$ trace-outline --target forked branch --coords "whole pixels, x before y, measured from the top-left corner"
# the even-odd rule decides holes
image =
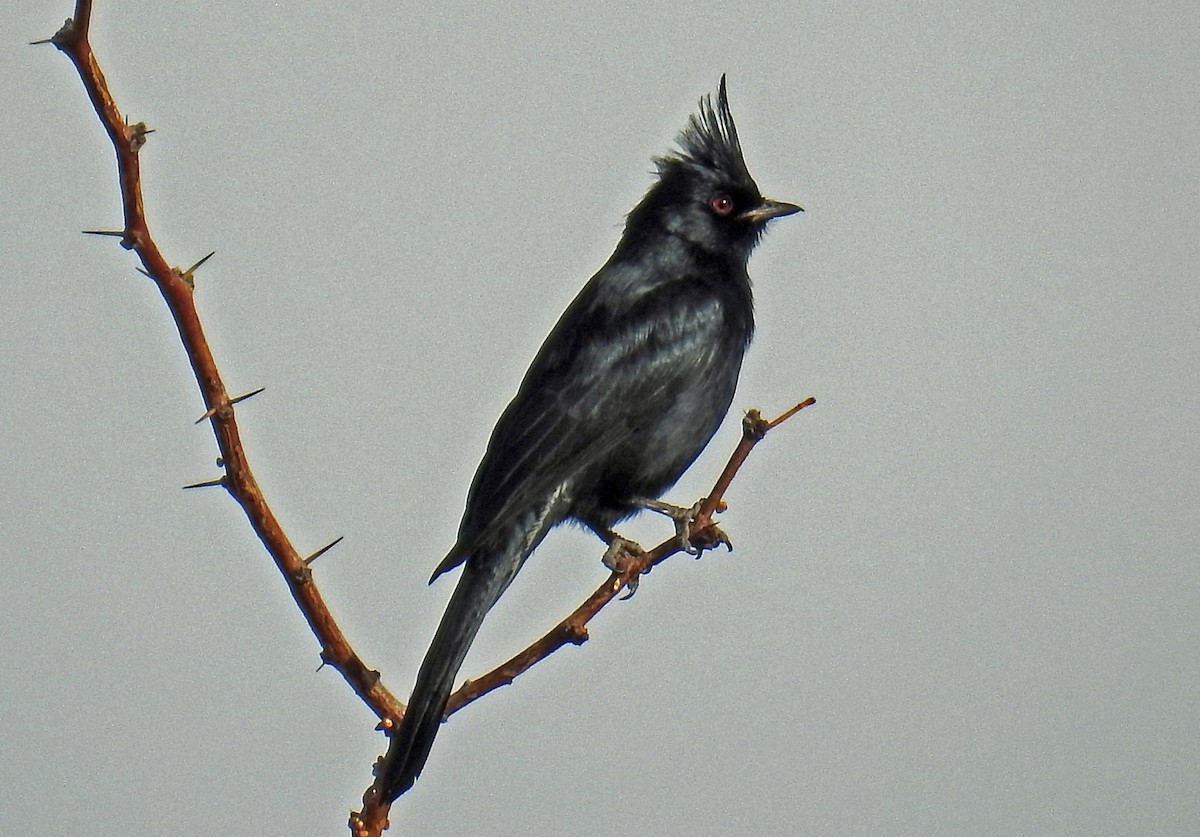
[[[678,537],[672,537],[647,552],[625,555],[609,577],[574,611],[546,634],[515,656],[476,680],[469,680],[450,696],[446,712],[448,716],[492,691],[508,684],[536,664],[567,644],[580,645],[588,639],[587,623],[625,588],[633,589],[642,574],[685,548]],[[773,420],[764,420],[758,410],[750,409],[743,420],[743,436],[709,494],[700,503],[691,528],[690,544],[703,550],[728,542],[712,520],[712,515],[724,508],[724,494],[750,453],[767,432],[816,402],[811,396]],[[383,801],[374,784],[364,795],[364,808],[351,816],[350,825],[354,837],[378,837],[388,825],[389,804]]]
[[[313,581],[311,563],[339,542],[340,538],[306,557],[297,552],[268,504],[252,472],[240,436],[233,406],[261,392],[261,388],[233,398],[228,394],[203,331],[194,302],[195,272],[212,254],[185,269],[170,266],[150,234],[144,211],[138,153],[152,131],[143,123],[129,124],[115,103],[88,39],[92,2],[77,0],[73,17],[48,41],[65,53],[75,65],[92,104],[114,147],[125,221],[121,230],[92,230],[92,234],[114,237],[139,257],[142,272],[154,282],[173,317],[207,409],[198,421],[209,420],[220,452],[221,475],[186,487],[223,487],[233,496],[279,569],[293,597],[321,646],[321,661],[339,671],[354,691],[381,719],[380,728],[392,729],[403,713],[403,704],[381,683],[379,673],[364,664],[341,631]],[[447,715],[506,684],[566,644],[580,644],[588,639],[586,624],[624,588],[633,588],[641,575],[684,548],[676,536],[649,551],[623,555],[612,575],[568,617],[515,657],[476,680],[467,682],[449,698]],[[752,409],[743,420],[743,437],[707,498],[700,504],[691,529],[691,543],[704,550],[724,541],[711,517],[723,507],[722,498],[737,471],[755,445],[772,428],[816,401],[810,397],[771,422]],[[351,816],[350,825],[355,835],[379,835],[387,826],[388,809],[372,786],[364,796],[364,810]]]

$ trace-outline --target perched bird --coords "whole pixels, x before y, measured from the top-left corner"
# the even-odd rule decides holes
[[[551,528],[567,520],[582,523],[613,544],[613,525],[654,501],[680,477],[711,439],[728,410],[754,326],[748,258],[770,220],[802,210],[798,205],[763,198],[745,165],[722,77],[715,103],[706,95],[678,139],[679,150],[656,160],[658,179],[628,216],[623,234],[612,255],[569,305],[535,357],[517,393],[496,424],[472,484],[456,542],[430,580],[462,564],[462,574],[422,664],[410,701],[381,766],[377,786],[388,802],[410,789],[426,763],[457,673],[483,619]]]

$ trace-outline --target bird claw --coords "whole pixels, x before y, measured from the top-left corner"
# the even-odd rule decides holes
[[[609,545],[602,558],[603,565],[612,572],[619,575],[625,572],[629,566],[629,561],[644,554],[644,550],[637,543],[622,537],[612,532],[607,532]],[[630,577],[626,584],[628,592],[620,600],[626,600],[632,597],[637,590],[640,578],[640,572]]]
[[[698,560],[705,550],[710,550],[722,545],[730,552],[734,550],[729,536],[709,518],[701,518],[696,526],[697,520],[693,520],[691,529],[687,535],[690,548],[686,551]]]
[[[728,552],[733,552],[733,547],[732,542],[726,533],[714,523],[710,521],[708,525],[697,530],[696,535],[704,534],[704,538],[702,542],[696,544],[698,548],[696,554],[697,559],[702,551],[706,549],[713,549],[719,546],[724,546]]]
[[[626,584],[627,593],[619,598],[620,601],[625,601],[631,599],[635,594],[639,586],[640,580],[640,574],[635,574],[630,578]]]

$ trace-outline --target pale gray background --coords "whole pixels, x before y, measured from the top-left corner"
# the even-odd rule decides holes
[[[363,657],[405,694],[453,582],[424,583],[450,542],[485,437],[559,310],[609,254],[623,219],[699,97],[725,72],[749,164],[764,191],[809,209],[776,225],[753,260],[760,328],[735,404],[774,413],[812,393],[821,401],[761,447],[730,494],[734,555],[673,561],[594,623],[593,637],[452,720],[416,790],[393,810],[396,834],[1192,834],[1200,832],[1199,339],[1200,15],[1194,2],[1008,3],[638,3],[555,10],[482,4],[99,2],[93,40],[123,110],[157,129],[142,155],[151,225],[170,260],[184,266],[217,249],[199,276],[198,304],[231,391],[269,388],[238,413],[263,488],[298,544],[310,550],[343,533],[346,542],[318,564],[318,580]],[[51,34],[71,10],[68,0],[0,8],[4,207],[0,293],[0,491],[0,833],[339,835],[385,742],[338,675],[317,669],[317,647],[236,506],[223,493],[178,490],[219,473],[199,397],[161,300],[118,244],[78,233],[121,223],[111,150],[65,56],[24,42]],[[477,674],[551,625],[603,577],[596,542],[567,530],[549,539],[489,621],[463,673]],[[689,503],[709,485],[736,438],[736,415],[671,497]],[[664,529],[652,519],[627,528],[647,542]]]

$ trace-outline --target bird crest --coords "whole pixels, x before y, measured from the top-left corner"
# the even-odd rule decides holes
[[[692,165],[720,173],[736,182],[750,184],[754,182],[745,163],[736,128],[728,103],[725,76],[721,76],[715,107],[710,93],[700,99],[698,112],[692,115],[677,140],[681,153],[668,155],[659,159],[660,174],[665,169],[679,165]]]

